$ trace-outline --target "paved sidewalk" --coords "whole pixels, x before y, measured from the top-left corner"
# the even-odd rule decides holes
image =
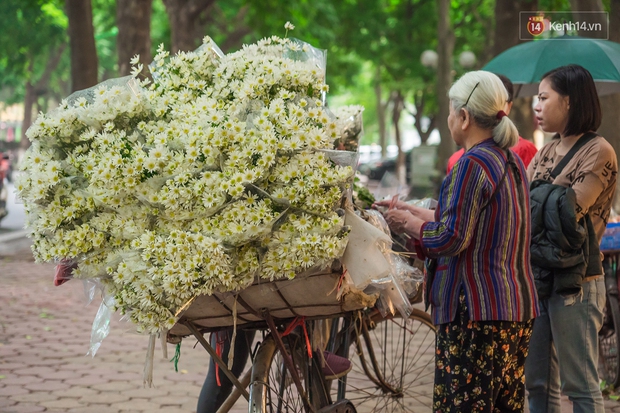
[[[178,373],[174,371],[173,364],[163,358],[160,342],[156,345],[154,376],[154,388],[144,388],[142,376],[148,338],[128,332],[131,326],[113,319],[109,336],[104,340],[95,357],[85,356],[89,348],[91,327],[101,300],[97,298],[86,307],[82,282],[74,280],[57,287],[53,287],[53,265],[34,264],[28,249],[22,249],[14,251],[8,256],[0,254],[0,413],[53,412],[98,413],[131,413],[159,411],[168,413],[195,412],[197,398],[208,367],[209,355],[193,338],[186,338],[182,345]],[[235,412],[248,411],[244,399],[238,403]],[[172,357],[175,347],[168,344],[168,358]]]
[[[26,241],[17,238],[0,245],[0,413],[60,412],[67,413],[139,413],[143,412],[188,413],[195,412],[197,398],[206,373],[209,360],[208,353],[191,337],[183,341],[178,373],[174,371],[173,364],[163,358],[160,341],[156,347],[153,389],[143,387],[142,375],[148,338],[129,332],[132,326],[117,320],[118,316],[114,315],[109,336],[104,340],[95,357],[85,356],[89,348],[91,327],[100,303],[99,297],[86,307],[82,282],[74,280],[59,287],[53,287],[53,265],[34,264]],[[606,413],[620,413],[620,403],[606,400]],[[235,406],[234,413],[247,412],[247,403],[242,398]],[[564,400],[562,413],[573,412],[569,402]],[[169,359],[174,353],[174,346],[167,345]]]

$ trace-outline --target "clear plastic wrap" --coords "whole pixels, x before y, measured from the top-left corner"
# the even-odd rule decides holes
[[[115,301],[113,296],[107,296],[102,299],[102,302],[96,315],[92,326],[91,335],[90,347],[87,353],[94,357],[102,342],[108,335],[110,331],[110,321]]]
[[[359,151],[359,142],[363,135],[363,115],[364,107],[357,105],[349,105],[333,109],[333,113],[336,118],[339,127],[340,137],[335,143],[336,148],[348,151]]]
[[[326,73],[327,50],[316,48],[306,42],[292,37],[287,45],[284,53],[284,57],[294,60],[304,62],[308,62],[318,69],[322,75],[324,80]]]

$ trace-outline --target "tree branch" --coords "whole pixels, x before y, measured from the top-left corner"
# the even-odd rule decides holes
[[[217,0],[189,0],[182,6],[187,14],[192,19],[196,18],[199,14],[211,7]]]
[[[45,69],[41,77],[34,86],[35,91],[38,96],[44,93],[48,86],[51,75],[59,64],[61,58],[63,53],[67,46],[67,43],[63,42],[52,52],[46,64]]]

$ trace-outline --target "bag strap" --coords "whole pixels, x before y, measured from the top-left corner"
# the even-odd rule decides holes
[[[568,163],[578,150],[582,148],[585,144],[593,139],[599,135],[594,132],[588,132],[581,136],[579,140],[574,144],[568,152],[557,165],[553,170],[550,175],[553,181],[560,173],[563,169]]]

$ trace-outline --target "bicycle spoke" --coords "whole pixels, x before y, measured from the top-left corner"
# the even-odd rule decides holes
[[[346,398],[352,402],[359,413],[372,412],[426,412],[430,410],[433,395],[435,330],[416,316],[406,320],[398,318],[379,321],[368,333],[377,364],[378,371],[374,371],[366,341],[360,336],[363,355],[371,374],[377,375],[389,385],[392,391],[387,390],[371,381],[364,372],[355,344],[349,354],[354,367],[347,377]]]

